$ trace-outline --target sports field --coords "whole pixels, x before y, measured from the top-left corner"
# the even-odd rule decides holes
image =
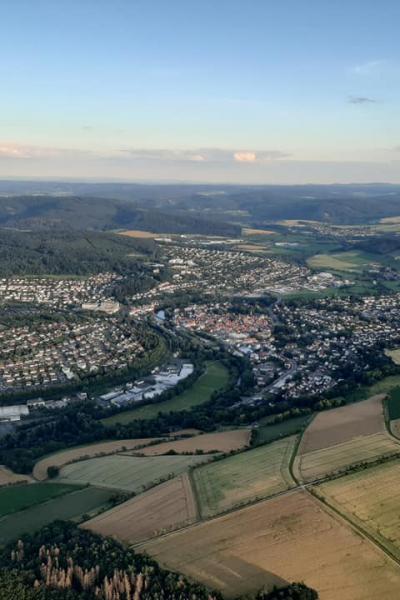
[[[67,464],[84,458],[88,458],[110,454],[139,447],[152,442],[155,438],[144,438],[140,439],[128,439],[113,441],[106,441],[88,445],[75,447],[61,451],[45,457],[36,463],[33,470],[33,476],[40,481],[47,479],[47,470],[49,466],[56,466],[60,468]]]
[[[293,436],[266,446],[262,446],[197,468],[191,473],[202,517],[208,517],[257,499],[261,499],[290,488],[294,483],[289,473],[289,461],[297,439]]]
[[[3,517],[0,520],[0,545],[5,544],[21,535],[25,533],[32,533],[49,523],[57,519],[61,519],[66,520],[76,518],[101,508],[102,506],[107,505],[114,492],[110,490],[88,487],[52,499],[47,501]]]
[[[229,370],[219,361],[207,362],[205,372],[195,381],[191,387],[172,399],[161,402],[150,404],[109,417],[103,420],[103,423],[107,425],[118,423],[126,424],[136,419],[142,420],[157,417],[159,412],[176,412],[188,409],[206,402],[210,400],[213,392],[224,388],[228,385],[229,379]]]
[[[274,499],[268,500],[218,518],[140,545],[138,550],[144,550],[164,565],[212,587],[219,589],[229,598],[257,591],[267,582],[270,587],[278,581],[302,581],[319,591],[320,600],[376,600],[380,598],[397,598],[400,587],[400,569],[380,550],[353,532],[351,528],[325,511],[319,502],[306,493],[294,491]]]
[[[197,451],[208,453],[215,451],[225,453],[243,448],[249,444],[250,433],[250,429],[238,429],[236,430],[226,431],[199,435],[184,439],[166,442],[149,446],[138,451],[145,456],[150,456],[161,455],[173,451],[178,454],[187,453],[194,453]]]
[[[76,486],[53,483],[44,483],[42,484],[14,485],[0,489],[0,517],[19,511],[51,499],[77,490]]]
[[[388,548],[400,560],[400,488],[399,484],[400,474],[400,461],[391,461],[323,484],[316,488],[317,493],[326,499],[328,503],[337,508]]]
[[[69,483],[88,484],[136,492],[140,492],[153,485],[173,476],[185,472],[189,468],[210,459],[206,456],[172,456],[138,457],[123,455],[114,455],[82,461],[68,465],[62,468],[58,482]]]
[[[197,514],[195,501],[188,475],[183,474],[121,504],[85,523],[85,527],[101,535],[115,537],[125,543],[132,544],[192,523],[196,520]]]

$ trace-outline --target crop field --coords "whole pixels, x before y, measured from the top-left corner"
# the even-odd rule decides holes
[[[187,453],[194,453],[199,450],[205,453],[215,451],[226,453],[235,450],[241,449],[249,444],[250,433],[250,429],[239,429],[235,430],[198,435],[190,438],[166,442],[150,446],[139,450],[140,454],[147,456],[152,456],[164,454],[170,451],[174,451],[178,454]]]
[[[266,446],[262,446],[200,467],[191,472],[202,518],[208,517],[257,499],[261,499],[285,490],[295,484],[290,475],[288,465],[296,441],[296,437],[289,437]]]
[[[36,480],[42,481],[47,479],[47,470],[49,466],[56,466],[60,468],[67,464],[84,458],[88,458],[115,453],[121,451],[132,449],[152,442],[155,438],[144,438],[142,439],[129,439],[113,441],[108,441],[82,446],[70,448],[45,457],[36,463],[33,470],[33,475]]]
[[[221,590],[229,598],[256,591],[267,581],[270,588],[278,581],[302,581],[319,591],[321,600],[377,600],[377,598],[396,598],[400,587],[400,570],[383,552],[355,533],[349,527],[326,512],[317,501],[307,493],[295,491],[215,519],[140,545],[140,550],[144,550],[167,567],[180,572],[205,584]]]
[[[380,394],[358,403],[318,413],[304,433],[299,449],[299,454],[303,454],[352,440],[356,437],[369,435],[385,431],[385,426],[383,410],[383,405],[384,395]]]
[[[6,487],[0,490],[0,517],[7,515],[54,498],[77,490],[76,486],[53,483],[15,485]]]
[[[333,270],[338,271],[353,272],[360,271],[367,266],[371,261],[368,257],[357,251],[349,251],[345,252],[341,252],[333,254],[317,254],[311,257],[307,260],[307,264],[312,268]]]
[[[366,436],[358,437],[346,442],[304,454],[295,458],[295,471],[300,480],[308,481],[312,481],[333,473],[344,470],[354,464],[362,462],[370,462],[375,460],[382,456],[388,455],[400,452],[400,443],[396,442],[385,433],[379,433]]]
[[[135,492],[142,492],[148,487],[168,478],[185,472],[189,467],[198,465],[210,458],[205,456],[167,456],[145,457],[135,457],[124,455],[114,455],[82,461],[64,466],[57,481],[68,483],[88,484]]]
[[[0,546],[12,540],[25,533],[32,533],[49,523],[57,519],[63,519],[65,520],[77,518],[85,514],[95,511],[108,504],[114,492],[110,490],[89,487],[60,496],[18,512],[5,516],[0,519]]]
[[[311,419],[311,415],[305,415],[286,420],[281,423],[279,423],[268,425],[263,425],[263,421],[261,419],[259,428],[255,430],[254,440],[253,444],[257,446],[262,444],[269,443],[288,436],[301,432],[310,421]]]
[[[130,544],[136,543],[195,522],[197,516],[196,505],[188,475],[184,474],[149,490],[144,493],[105,512],[85,523],[84,527],[101,535],[115,537],[121,541]]]
[[[127,231],[123,231],[119,232],[119,234],[125,236],[134,238],[147,239],[152,239],[156,237],[159,237],[163,234],[158,234],[146,231],[138,230],[125,230]]]
[[[400,461],[391,461],[323,484],[316,488],[318,495],[326,499],[329,504],[337,508],[349,518],[369,533],[385,546],[400,560],[400,488],[399,484],[400,472]]]
[[[207,362],[205,372],[195,381],[191,387],[172,399],[161,402],[150,404],[109,417],[102,421],[107,425],[118,423],[126,424],[136,419],[148,419],[157,417],[159,412],[176,412],[188,409],[206,402],[210,400],[213,392],[224,388],[228,385],[229,379],[229,370],[219,361]]]
[[[31,477],[27,475],[15,473],[4,466],[0,466],[0,487],[5,486],[12,485],[18,483],[22,483],[26,482],[27,483],[32,481]]]

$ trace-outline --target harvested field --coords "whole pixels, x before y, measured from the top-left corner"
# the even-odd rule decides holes
[[[400,472],[400,462],[392,461],[387,463],[322,484],[316,488],[317,494],[323,497],[333,506],[337,508],[374,537],[400,559],[400,518],[399,514],[400,500],[400,488],[399,484]]]
[[[114,492],[110,490],[88,487],[50,500],[48,501],[26,509],[6,516],[0,519],[0,545],[7,543],[12,540],[25,533],[33,533],[45,525],[57,519],[62,519],[66,520],[80,517],[81,515],[95,511],[108,504]]]
[[[187,453],[195,453],[197,449],[205,453],[210,452],[214,450],[225,453],[243,448],[249,444],[250,430],[246,429],[238,429],[236,430],[198,435],[194,437],[153,445],[142,449],[138,452],[146,456],[152,456],[164,454],[173,450],[178,454]]]
[[[319,412],[304,433],[299,449],[298,453],[303,454],[349,441],[359,436],[366,436],[385,431],[385,425],[383,411],[383,401],[386,394],[377,394],[367,400],[328,411]]]
[[[115,537],[121,541],[130,544],[138,542],[189,524],[195,522],[197,514],[195,501],[192,491],[188,475],[184,474],[160,485],[104,513],[85,523],[84,527],[101,535]]]
[[[151,239],[157,237],[161,237],[162,235],[163,234],[158,234],[146,231],[138,230],[125,230],[127,231],[123,231],[119,232],[119,235],[121,235],[134,238],[147,239]]]
[[[377,548],[373,544],[357,535],[345,524],[322,509],[320,503],[305,492],[296,491],[229,514],[224,516],[140,545],[140,549],[145,551],[169,568],[181,572],[194,579],[221,590],[229,599],[241,594],[254,592],[267,583],[271,587],[277,580],[302,581],[319,591],[320,600],[375,600],[379,598],[395,598],[400,588],[400,569]]]
[[[276,232],[269,230],[258,229],[250,228],[243,228],[242,233],[245,236],[269,235],[274,235]]]
[[[297,456],[295,460],[295,471],[299,479],[306,481],[313,481],[335,472],[343,470],[353,464],[364,462],[373,461],[382,456],[400,452],[400,444],[390,437],[385,433],[377,433],[375,434],[361,437],[357,437],[352,440],[302,455]]]
[[[28,475],[20,474],[15,473],[4,466],[0,466],[0,487],[5,486],[12,485],[18,483],[28,483],[32,482],[32,478]]]
[[[136,492],[142,492],[147,488],[175,475],[179,475],[192,467],[210,459],[204,456],[171,456],[135,457],[124,455],[114,455],[82,461],[68,465],[62,468],[58,481],[69,483],[88,484]]]
[[[242,505],[253,500],[260,499],[285,490],[294,485],[288,467],[291,455],[297,438],[293,436],[266,446],[259,447],[200,467],[194,470],[192,475],[202,517],[208,517],[220,513],[233,507]]]
[[[77,461],[83,458],[89,458],[103,455],[112,454],[117,452],[135,448],[152,442],[155,438],[144,438],[142,439],[130,439],[111,441],[106,441],[89,445],[70,448],[45,457],[36,463],[33,470],[33,475],[36,480],[42,481],[47,479],[47,470],[49,466],[57,466],[60,468],[67,464]]]

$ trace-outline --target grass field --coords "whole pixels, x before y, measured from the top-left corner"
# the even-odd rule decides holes
[[[0,546],[26,533],[33,533],[47,524],[57,519],[63,519],[65,520],[77,518],[83,515],[99,509],[103,506],[107,505],[114,492],[110,490],[88,487],[50,500],[23,510],[3,517],[0,521]]]
[[[96,458],[67,465],[61,470],[60,477],[56,480],[65,483],[88,484],[136,492],[140,492],[163,479],[182,473],[192,466],[200,464],[210,458],[205,456],[177,456],[135,457],[124,455],[115,455]]]
[[[53,483],[44,483],[42,484],[14,485],[0,489],[0,517],[19,511],[54,498],[77,490],[76,486]]]
[[[85,523],[85,527],[101,535],[115,537],[125,543],[132,544],[153,537],[194,522],[197,516],[196,505],[188,475],[184,474],[157,486],[138,496],[121,504]]]
[[[145,438],[141,439],[128,439],[113,441],[108,441],[87,445],[75,447],[61,451],[45,457],[36,463],[33,470],[33,476],[40,481],[47,479],[47,470],[49,466],[56,466],[60,468],[69,463],[85,458],[89,458],[101,455],[112,454],[119,451],[132,449],[152,442],[155,438]]]
[[[400,559],[400,488],[399,484],[400,472],[400,461],[393,461],[358,472],[321,485],[316,488],[317,494],[327,500],[329,504],[338,509],[374,537]]]
[[[202,517],[208,517],[257,499],[261,499],[289,488],[294,484],[289,472],[289,461],[296,441],[296,437],[289,437],[266,446],[262,446],[195,469],[192,473],[192,478]]]
[[[225,453],[243,448],[249,444],[250,433],[250,429],[238,429],[236,430],[226,431],[199,435],[185,439],[171,441],[149,446],[138,451],[145,456],[152,456],[161,455],[174,450],[177,454],[188,453],[194,453],[198,450],[205,453],[216,451]]]
[[[213,392],[226,387],[229,381],[229,371],[220,361],[206,362],[206,370],[194,383],[191,387],[172,399],[147,405],[112,416],[103,420],[104,424],[109,425],[117,423],[121,423],[125,424],[137,419],[143,420],[153,418],[157,416],[159,412],[176,412],[191,408],[206,402],[210,400]]]
[[[348,272],[358,272],[363,270],[372,260],[366,255],[360,252],[354,251],[348,251],[346,252],[340,252],[332,254],[317,254],[311,257],[307,260],[307,264],[312,268],[319,269],[323,269]]]
[[[254,446],[272,442],[277,440],[300,432],[309,422],[311,418],[311,415],[302,416],[296,417],[280,423],[268,425],[263,425],[261,420],[260,425],[255,431],[253,443]]]
[[[346,525],[323,510],[319,502],[306,493],[297,491],[255,505],[143,544],[139,547],[168,567],[212,587],[219,589],[229,598],[257,591],[268,581],[269,588],[278,581],[302,581],[319,591],[321,600],[376,600],[380,598],[397,598],[400,587],[400,570],[384,553],[356,534]]]

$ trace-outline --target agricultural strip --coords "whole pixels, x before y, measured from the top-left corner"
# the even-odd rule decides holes
[[[146,438],[142,439],[129,439],[113,441],[107,441],[83,446],[75,447],[61,451],[45,457],[36,463],[33,470],[33,475],[36,480],[42,481],[47,479],[47,470],[49,466],[56,466],[60,468],[67,464],[77,461],[84,458],[90,458],[102,455],[112,454],[118,452],[135,448],[153,442],[154,438]]]
[[[294,465],[294,473],[299,480],[312,481],[345,469],[356,463],[372,461],[382,456],[393,454],[400,451],[400,445],[386,431],[383,409],[383,403],[384,395],[380,394],[361,402],[318,414],[304,433]]]
[[[115,455],[95,458],[68,465],[63,468],[57,481],[68,483],[88,484],[135,492],[142,492],[147,488],[186,471],[189,467],[198,465],[210,458],[206,456],[177,456],[135,457],[123,455]]]
[[[89,487],[59,497],[4,517],[0,521],[0,544],[3,545],[25,533],[32,533],[49,523],[57,519],[63,519],[65,520],[77,518],[84,514],[97,510],[103,506],[108,504],[114,493],[114,491]]]
[[[4,466],[0,466],[0,487],[5,486],[12,485],[18,483],[28,483],[32,481],[31,476],[15,473],[9,469]]]
[[[196,506],[188,475],[184,474],[166,482],[104,513],[85,523],[84,527],[100,535],[115,537],[121,541],[130,544],[144,540],[187,525],[196,521]]]
[[[164,454],[168,452],[173,451],[178,454],[187,453],[194,453],[198,450],[205,453],[215,451],[226,453],[235,450],[237,450],[249,445],[250,430],[246,429],[238,429],[236,430],[199,435],[190,438],[167,442],[150,446],[139,450],[140,454],[147,456],[152,456]]]
[[[170,569],[182,572],[186,575],[207,585],[218,588],[230,599],[242,594],[254,592],[268,582],[270,589],[276,581],[302,581],[319,591],[320,600],[375,600],[379,598],[396,598],[400,587],[400,570],[383,552],[368,541],[356,534],[340,520],[325,511],[317,500],[305,492],[296,491],[255,505],[143,544],[138,546]]]
[[[327,503],[337,509],[348,518],[372,536],[400,560],[400,488],[399,484],[400,472],[400,461],[391,461],[390,462],[339,478],[316,487],[315,490],[318,496],[326,499]]]
[[[172,399],[161,402],[153,403],[109,417],[103,420],[103,424],[110,425],[118,423],[126,424],[136,419],[149,419],[157,417],[159,412],[176,412],[189,409],[193,407],[204,403],[210,400],[213,392],[226,388],[228,384],[230,375],[228,369],[219,361],[207,362],[205,372],[195,381],[191,387]]]
[[[208,517],[255,500],[264,498],[283,491],[294,485],[289,472],[289,463],[296,441],[296,437],[288,437],[283,440],[263,446],[199,467],[192,472],[193,481],[202,517]]]
[[[0,517],[19,511],[54,498],[77,490],[76,486],[51,483],[42,483],[44,484],[15,485],[6,487],[0,490]]]

